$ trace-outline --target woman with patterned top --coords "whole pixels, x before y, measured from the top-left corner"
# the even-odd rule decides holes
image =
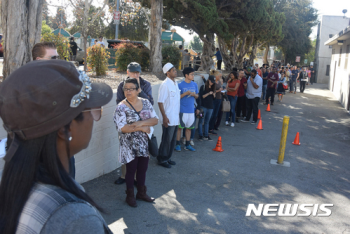
[[[134,207],[138,206],[134,195],[134,175],[137,169],[137,191],[136,198],[149,202],[152,202],[156,199],[149,197],[146,193],[147,189],[145,185],[146,173],[148,167],[149,157],[148,144],[151,127],[158,123],[158,118],[149,100],[138,97],[138,93],[140,92],[140,88],[136,79],[127,79],[124,84],[123,88],[126,99],[120,102],[117,106],[114,116],[114,120],[120,133],[119,160],[121,164],[126,164],[127,171],[125,176],[126,182],[126,195],[127,193],[126,201],[129,206]]]

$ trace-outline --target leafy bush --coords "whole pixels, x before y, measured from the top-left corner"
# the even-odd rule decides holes
[[[87,49],[87,64],[89,68],[93,70],[96,74],[96,76],[106,75],[106,71],[108,70],[108,60],[110,56],[110,53],[103,47],[98,44]]]
[[[181,55],[179,49],[175,46],[171,45],[167,45],[162,47],[162,52],[163,60],[162,62],[163,66],[167,63],[169,62],[175,66],[176,67],[178,67],[181,60]]]
[[[140,64],[142,69],[142,70],[146,70],[149,68],[150,60],[149,50],[146,48],[142,48],[142,46],[138,46],[133,44],[134,43],[120,43],[117,45],[112,45],[113,48],[117,50],[115,54],[115,60],[116,58],[115,66],[116,64],[118,70],[122,71],[126,71],[127,69],[128,64],[132,62],[136,62]]]
[[[42,35],[41,42],[52,42],[56,45],[58,54],[59,54],[60,58],[68,61],[69,60],[70,52],[71,54],[70,45],[68,39],[61,35],[62,34],[55,35],[52,33],[45,33]]]

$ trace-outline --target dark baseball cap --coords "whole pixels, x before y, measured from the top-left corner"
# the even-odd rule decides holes
[[[215,81],[215,76],[211,75],[209,75],[208,80],[210,80],[213,84]]]
[[[111,87],[103,83],[97,83],[91,84],[89,77],[83,71],[78,71],[72,63],[61,60],[40,60],[31,62],[19,68],[10,75],[5,80],[0,86],[0,116],[3,121],[5,130],[7,131],[11,138],[18,137],[23,140],[28,140],[40,137],[56,131],[70,122],[81,113],[84,109],[102,106],[106,104],[112,99],[113,93]]]
[[[130,63],[127,67],[127,70],[129,70],[129,72],[137,72],[141,73],[141,68],[140,64],[136,62],[134,62]]]
[[[184,77],[187,73],[187,75],[193,72],[195,72],[195,70],[193,68],[189,67],[185,67],[183,71],[183,73]]]

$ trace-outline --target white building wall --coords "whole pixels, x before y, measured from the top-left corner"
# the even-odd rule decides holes
[[[331,58],[330,81],[329,89],[331,90],[334,95],[339,101],[343,106],[343,107],[347,109],[349,104],[350,81],[350,54],[348,54],[348,58],[346,62],[346,49],[347,45],[350,45],[350,40],[346,40],[343,46],[333,45],[333,48],[335,51]],[[342,53],[340,56],[340,49],[342,46]],[[345,68],[345,64],[347,61],[347,68]],[[339,63],[339,58],[341,62]]]
[[[113,90],[114,94],[112,99],[103,109],[103,114],[101,120],[94,123],[93,132],[91,140],[88,148],[75,155],[76,175],[76,179],[80,184],[110,172],[120,167],[121,165],[118,161],[119,146],[118,135],[113,119],[113,114],[116,107],[116,90]],[[152,93],[155,101],[154,108],[158,116],[159,114],[159,109],[157,104],[159,87],[161,82],[158,83],[152,86]],[[158,123],[155,127],[154,133],[157,138],[159,144],[160,144],[162,132],[161,123]],[[2,127],[3,124],[0,118],[0,140],[7,137],[6,131]],[[195,75],[195,81],[198,85],[198,89],[203,84],[202,77]],[[4,160],[0,159],[0,177],[4,166]],[[202,75],[208,77],[207,73]]]
[[[334,35],[338,33],[349,25],[349,19],[342,16],[331,16],[323,15],[320,24],[319,34],[320,32],[319,39],[319,47],[318,56],[315,58],[317,62],[317,69],[316,73],[317,79],[317,83],[329,84],[329,76],[326,76],[327,65],[331,65],[332,48],[324,45],[326,41],[330,38],[330,34]]]

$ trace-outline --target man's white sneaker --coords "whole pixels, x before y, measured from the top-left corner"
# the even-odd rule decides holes
[[[231,123],[231,127],[234,127],[236,125],[233,123]]]
[[[194,146],[194,141],[192,140],[190,140],[190,145],[193,146]]]
[[[226,126],[229,126],[229,122],[227,120],[225,123]]]

